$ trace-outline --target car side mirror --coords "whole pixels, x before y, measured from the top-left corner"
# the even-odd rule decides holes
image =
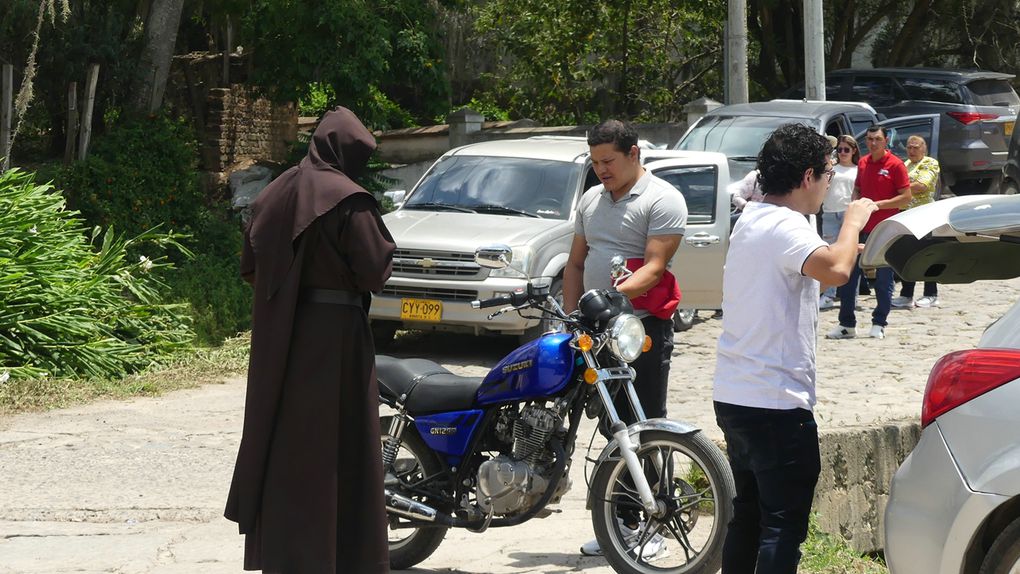
[[[508,267],[512,261],[513,257],[513,252],[511,248],[505,245],[499,244],[479,247],[475,250],[474,259],[479,266],[491,269],[502,269]]]

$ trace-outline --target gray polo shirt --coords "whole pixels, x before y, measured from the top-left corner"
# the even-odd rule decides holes
[[[589,249],[585,262],[583,281],[584,290],[596,288],[607,289],[613,286],[610,274],[610,259],[618,254],[626,258],[643,258],[648,237],[659,235],[684,235],[688,212],[683,195],[669,183],[655,176],[646,170],[644,174],[634,185],[627,196],[618,201],[613,201],[611,193],[601,184],[592,187],[585,192],[579,204],[575,225],[575,233],[584,236]]]

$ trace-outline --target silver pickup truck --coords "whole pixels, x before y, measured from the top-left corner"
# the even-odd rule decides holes
[[[383,217],[397,244],[392,277],[373,301],[370,317],[377,345],[386,345],[399,329],[519,335],[524,341],[536,337],[550,326],[512,312],[487,321],[487,311],[472,309],[469,302],[508,293],[527,284],[523,276],[511,269],[491,270],[478,266],[472,257],[476,247],[497,242],[513,247],[515,264],[523,267],[531,276],[548,278],[553,296],[562,296],[561,280],[573,234],[576,205],[585,190],[599,183],[591,167],[588,146],[584,138],[558,137],[535,137],[526,139],[494,141],[464,146],[445,153],[429,170],[407,196],[401,207]],[[644,167],[673,185],[685,198],[689,212],[687,232],[671,266],[683,293],[676,322],[679,329],[689,325],[695,309],[720,309],[723,265],[728,244],[730,203],[725,185],[730,181],[726,157],[721,153],[641,149]]]

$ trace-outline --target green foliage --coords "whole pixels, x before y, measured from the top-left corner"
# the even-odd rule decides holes
[[[810,520],[808,537],[802,546],[803,555],[799,567],[800,571],[816,574],[887,574],[888,570],[883,563],[869,558],[853,551],[842,538],[819,531],[817,523],[817,516],[813,515]]]
[[[106,135],[97,139],[88,158],[73,164],[60,175],[59,182],[72,208],[78,210],[88,222],[101,226],[113,226],[122,233],[133,234],[161,225],[173,230],[192,233],[203,209],[203,197],[197,182],[197,146],[186,122],[159,115],[128,120],[116,126]]]
[[[252,289],[240,278],[238,265],[242,243],[241,227],[237,216],[230,212],[229,207],[224,204],[210,207],[193,226],[194,234],[189,242],[194,252],[194,257],[178,265],[167,274],[166,281],[170,285],[169,295],[172,300],[185,302],[189,305],[198,344],[218,345],[226,338],[250,328],[252,299]]]
[[[315,83],[308,87],[306,92],[301,96],[298,103],[300,115],[318,117],[322,115],[331,108],[330,104],[337,99],[331,86]]]
[[[578,0],[494,0],[476,5],[476,28],[497,51],[498,70],[487,79],[495,85],[491,93],[514,117],[528,117],[547,123],[583,123],[616,115],[640,120],[679,121],[683,104],[697,97],[720,92],[721,23],[725,15],[725,3],[720,0],[704,2],[665,0],[628,0],[621,2]]]
[[[188,261],[175,257],[176,268],[166,274],[171,299],[189,304],[198,341],[203,344],[218,344],[222,339],[250,327],[251,289],[239,278],[238,267],[241,241],[240,224],[226,204],[206,199],[198,186],[196,144],[187,123],[162,116],[127,119],[98,140],[89,157],[68,167],[59,178],[70,204],[92,225],[109,226],[130,234],[161,225],[189,236],[184,242],[195,254]]]
[[[416,119],[429,119],[447,106],[448,88],[443,69],[435,12],[431,5],[413,0],[367,0],[314,2],[310,0],[252,0],[250,9],[243,14],[241,43],[252,48],[254,60],[254,81],[279,99],[309,102],[314,109],[327,109],[338,104],[348,106],[370,127],[380,129],[413,125]],[[326,106],[319,106],[321,98],[327,96]]]
[[[14,169],[0,175],[0,368],[19,378],[47,376],[111,378],[133,372],[164,360],[190,347],[193,336],[186,313],[180,305],[166,304],[160,300],[161,276],[170,265],[164,253],[168,247],[184,251],[174,235],[147,231],[131,239],[96,229],[90,235],[77,213],[65,209],[65,200],[49,185],[36,185],[33,174]],[[135,258],[127,253],[137,247],[148,255]]]
[[[496,103],[494,98],[483,96],[479,97],[473,97],[465,104],[451,108],[447,113],[434,118],[434,123],[439,124],[443,124],[447,122],[447,117],[451,114],[462,109],[469,108],[483,115],[486,121],[510,121],[510,114]]]

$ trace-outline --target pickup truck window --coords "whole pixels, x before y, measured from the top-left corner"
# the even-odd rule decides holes
[[[438,162],[404,204],[404,208],[447,210],[458,208],[482,213],[525,217],[530,216],[553,219],[568,219],[582,168],[576,163],[532,159],[486,156],[450,156]]]
[[[673,185],[684,197],[688,211],[688,224],[710,224],[715,222],[716,214],[716,193],[717,171],[715,166],[685,166],[656,171],[657,176]]]

